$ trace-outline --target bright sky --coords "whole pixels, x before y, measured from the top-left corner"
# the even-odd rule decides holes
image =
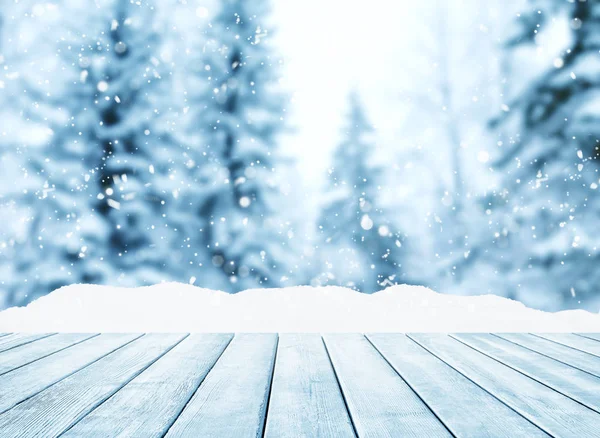
[[[392,80],[394,73],[392,66],[399,65],[392,57],[402,60],[402,46],[408,44],[403,34],[409,35],[407,28],[400,23],[409,16],[412,2],[377,0],[367,2],[336,0],[306,0],[299,2],[273,2],[274,12],[275,38],[286,60],[285,87],[294,93],[294,101],[290,120],[296,130],[287,139],[286,150],[298,151],[299,166],[308,183],[320,183],[328,165],[331,149],[339,142],[339,135],[347,108],[347,94],[354,87],[358,88],[370,119],[377,128],[383,128],[380,123],[399,124],[393,114],[386,114],[386,109],[398,99],[382,85]]]

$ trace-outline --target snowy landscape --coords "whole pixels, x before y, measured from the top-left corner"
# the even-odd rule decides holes
[[[369,0],[1,0],[0,5],[0,437],[290,437],[530,437],[600,438],[600,0]]]
[[[600,2],[559,0],[387,2],[227,0],[10,0],[0,7],[0,310],[0,331],[595,331],[600,331],[600,171]]]

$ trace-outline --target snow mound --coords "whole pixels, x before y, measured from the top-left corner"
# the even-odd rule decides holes
[[[548,313],[528,308],[519,302],[492,295],[466,297],[440,294],[424,287],[398,285],[370,295],[339,287],[294,287],[279,289],[246,290],[235,295],[178,283],[166,283],[148,287],[132,288],[119,288],[89,285],[75,285],[64,287],[31,303],[26,307],[8,309],[0,313],[0,332],[531,332],[600,332],[600,315],[578,310]]]

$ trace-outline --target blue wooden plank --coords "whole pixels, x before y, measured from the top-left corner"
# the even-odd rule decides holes
[[[113,396],[84,418],[62,436],[67,437],[96,437],[100,438],[117,436],[121,438],[130,437],[162,437],[176,419],[231,340],[232,335],[224,334],[196,334],[188,337],[121,389]]]
[[[149,334],[136,340],[82,369],[14,407],[0,416],[0,436],[12,437],[17,436],[52,438],[57,437],[103,402],[183,339],[184,335],[172,334]]]
[[[93,334],[59,334],[48,337],[11,349],[0,354],[0,376],[15,369],[28,364],[96,336]]]
[[[600,357],[600,343],[594,340],[584,337],[569,333],[534,333],[535,336],[541,337],[566,346]]]
[[[547,357],[531,351],[500,338],[487,334],[459,334],[451,336],[512,368],[542,383],[600,413],[600,379],[582,371]]]
[[[52,335],[51,333],[40,334],[18,333],[14,333],[0,338],[0,353],[17,347]]]
[[[26,399],[40,392],[48,387],[128,343],[142,335],[138,334],[104,334],[87,341],[7,373],[0,377],[0,413],[4,412]]]
[[[578,336],[580,336],[598,341],[600,341],[600,333],[577,333]]]
[[[525,417],[552,436],[575,438],[588,437],[600,438],[600,416],[592,410],[509,367],[446,335],[432,334],[421,334],[417,335],[408,335],[414,340],[475,383]]]
[[[439,437],[451,437],[452,435],[417,395],[385,360],[362,334],[336,334],[324,336],[325,343],[345,398],[355,428],[359,437],[403,437],[416,436]]]
[[[242,334],[236,335],[178,418],[167,433],[166,437],[251,437],[262,436],[277,345],[277,334]]]
[[[508,430],[511,437],[550,437],[536,426],[425,349],[403,334],[373,334],[368,336],[375,346],[401,376],[450,430],[455,436],[476,438],[505,436]]]
[[[325,438],[354,436],[354,430],[326,350],[320,335],[316,334],[284,334],[280,335],[265,433],[265,437],[271,438],[280,437],[321,437]]]
[[[448,336],[410,335],[414,341],[403,335],[369,334],[372,344],[362,335],[328,335],[326,348],[318,335],[283,335],[277,348],[277,335],[239,335],[216,361],[228,341],[227,335],[193,335],[177,345],[177,335],[75,335],[63,334],[34,339],[29,335],[11,334],[7,349],[0,356],[0,436],[119,436],[261,436],[265,425],[264,436],[352,436],[357,429],[359,436],[458,436],[545,436],[533,423],[551,435],[599,437],[600,409],[598,377],[600,358],[590,352],[598,342],[591,334],[565,335],[454,335],[459,341]]]
[[[530,334],[512,333],[493,334],[494,335],[541,354],[593,375],[600,378],[600,358],[589,354]]]

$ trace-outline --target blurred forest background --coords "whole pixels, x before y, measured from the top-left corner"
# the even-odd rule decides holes
[[[78,282],[130,286],[176,281],[232,292],[258,287],[276,287],[301,284],[350,286],[368,294],[396,283],[423,284],[440,292],[463,295],[499,294],[545,310],[579,308],[600,311],[600,161],[600,2],[588,0],[433,0],[425,2],[353,1],[268,2],[263,0],[3,0],[0,15],[0,308],[26,303],[60,286]]]

